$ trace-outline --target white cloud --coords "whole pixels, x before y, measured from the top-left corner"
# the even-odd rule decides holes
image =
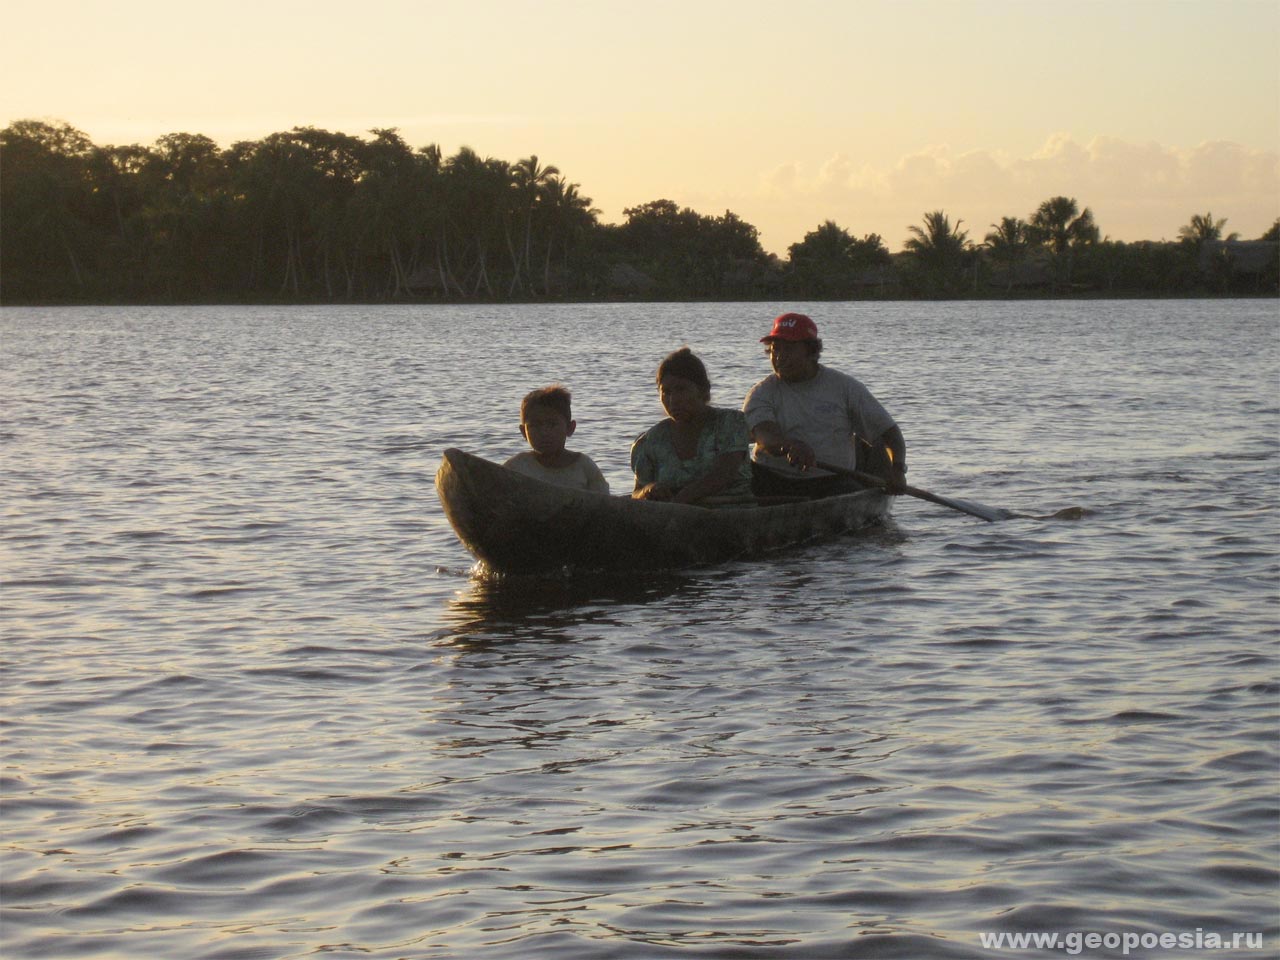
[[[1260,235],[1280,214],[1280,154],[1221,140],[1185,147],[1133,142],[1103,135],[1083,144],[1059,132],[1028,156],[1010,156],[990,150],[956,153],[946,145],[928,146],[884,168],[857,165],[845,154],[836,154],[814,170],[798,162],[779,167],[763,178],[755,198],[723,198],[733,209],[760,228],[766,247],[780,252],[825,219],[832,219],[855,234],[880,233],[890,248],[897,250],[910,225],[919,223],[926,212],[939,209],[964,222],[975,240],[1003,216],[1028,217],[1043,200],[1063,194],[1092,209],[1103,234],[1122,241],[1171,239],[1192,214],[1210,211],[1247,237]]]

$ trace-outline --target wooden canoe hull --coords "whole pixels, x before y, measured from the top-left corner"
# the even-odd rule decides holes
[[[549,574],[569,570],[602,571],[676,569],[754,556],[801,543],[834,536],[866,525],[888,514],[890,497],[870,490],[822,500],[769,506],[706,508],[680,504],[646,501],[565,488],[538,481],[457,449],[447,449],[435,483],[446,515],[462,543],[492,572],[507,574]]]

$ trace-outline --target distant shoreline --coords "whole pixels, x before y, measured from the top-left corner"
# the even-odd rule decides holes
[[[851,303],[1040,302],[1163,300],[1174,301],[1199,300],[1219,301],[1280,299],[1280,291],[1256,293],[1236,292],[1223,294],[1203,293],[1178,293],[1158,294],[1119,292],[1089,292],[1052,296],[1042,293],[1006,296],[940,297],[897,297],[827,298],[775,296],[752,298],[635,298],[605,297],[589,299],[464,300],[418,299],[334,301],[330,300],[208,299],[192,300],[138,299],[134,300],[42,299],[0,300],[0,309],[39,307],[199,307],[207,306],[252,307],[475,306],[564,306],[598,304],[737,303],[768,303],[791,302],[822,303]]]
[[[708,302],[1194,298],[1209,296],[1276,296],[1280,291],[1280,219],[1257,240],[1226,232],[1227,219],[1196,211],[1174,241],[1119,242],[1106,237],[1089,206],[1066,194],[1047,198],[1025,217],[1008,215],[980,238],[941,209],[926,212],[897,254],[875,233],[859,237],[829,218],[787,248],[786,258],[764,251],[757,228],[730,210],[711,216],[662,198],[624,209],[624,224],[602,223],[592,201],[556,169],[534,155],[512,162],[463,149],[446,158],[436,144],[414,150],[393,130],[375,130],[371,139],[300,127],[223,150],[204,135],[168,134],[151,147],[98,146],[70,125],[23,119],[0,131],[2,230],[0,234],[0,303],[32,305],[517,303]]]

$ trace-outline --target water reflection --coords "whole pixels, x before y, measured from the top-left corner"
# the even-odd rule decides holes
[[[567,576],[558,578],[512,577],[490,578],[475,577],[447,603],[443,618],[449,626],[438,633],[438,645],[469,646],[508,641],[566,641],[581,634],[581,628],[624,626],[620,613],[636,606],[679,599],[680,604],[691,603],[702,597],[719,577],[710,574],[661,572],[640,574],[600,574]]]

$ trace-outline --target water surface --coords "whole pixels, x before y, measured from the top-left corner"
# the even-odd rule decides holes
[[[1277,448],[1280,444],[1280,329],[1274,300],[1080,303],[583,305],[558,307],[7,309],[0,313],[0,573],[3,577],[3,956],[19,958],[608,958],[1045,957],[1064,952],[984,946],[984,932],[1262,932],[1266,949],[1214,951],[1216,957],[1273,955],[1277,948]],[[440,512],[431,479],[447,445],[502,459],[521,448],[517,404],[526,390],[560,380],[575,390],[576,447],[592,454],[618,493],[629,489],[628,443],[662,415],[651,377],[663,354],[686,343],[708,361],[715,401],[734,405],[768,367],[757,340],[780,309],[799,307],[819,321],[829,363],[861,377],[903,424],[915,485],[1030,515],[996,525],[904,498],[890,527],[765,560],[647,577],[499,584],[479,581]]]

